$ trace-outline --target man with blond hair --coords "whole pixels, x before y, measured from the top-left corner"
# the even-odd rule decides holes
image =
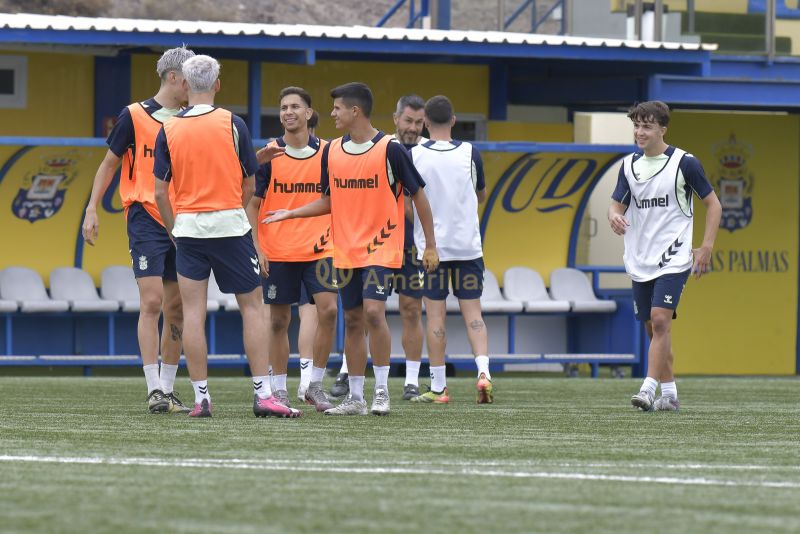
[[[203,55],[189,59],[183,66],[184,83],[187,87],[189,106],[164,125],[156,140],[154,173],[156,177],[155,197],[166,228],[177,242],[176,265],[184,312],[184,350],[195,396],[195,404],[190,417],[212,417],[212,405],[208,384],[205,327],[208,281],[212,269],[222,292],[235,294],[242,315],[244,347],[253,377],[254,395],[253,411],[256,416],[297,417],[299,412],[283,405],[272,395],[268,373],[267,332],[263,324],[260,268],[252,231],[257,221],[248,218],[244,208],[249,202],[255,189],[254,175],[258,165],[250,134],[243,120],[225,109],[214,106],[215,95],[220,89],[219,64],[214,58]],[[169,195],[170,181],[174,188],[174,207]]]
[[[90,245],[94,245],[98,237],[99,226],[97,208],[122,161],[119,188],[126,219],[130,253],[140,296],[140,308],[137,335],[148,392],[147,399],[149,412],[187,412],[188,408],[176,396],[173,389],[180,355],[183,326],[182,312],[175,265],[175,247],[167,232],[155,202],[152,170],[155,141],[162,124],[178,113],[187,97],[181,69],[184,62],[196,54],[184,46],[165,51],[157,62],[156,70],[161,82],[159,90],[155,96],[142,102],[137,102],[123,108],[107,140],[109,148],[96,173],[82,228],[83,239]],[[164,317],[160,345],[162,362],[159,374],[159,339],[158,322],[163,309]]]

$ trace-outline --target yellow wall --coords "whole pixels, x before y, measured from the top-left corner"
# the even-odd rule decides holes
[[[93,136],[94,96],[94,57],[88,55],[0,52],[5,55],[23,55],[28,57],[27,107],[20,109],[0,108],[0,136]]]
[[[748,0],[695,0],[695,10],[698,11],[722,13],[738,13],[740,14],[747,13],[748,5]],[[687,0],[664,0],[664,5],[669,7],[671,11],[687,11]],[[617,11],[621,11],[625,9],[625,5],[631,3],[631,0],[611,0],[611,9]]]
[[[707,175],[719,195],[724,177],[733,186],[742,179],[744,186],[742,204],[751,203],[752,213],[743,216],[730,209],[723,211],[723,225],[716,240],[712,265],[714,272],[698,280],[689,280],[680,304],[679,319],[673,328],[676,373],[725,374],[795,374],[798,286],[798,206],[800,202],[799,166],[797,148],[800,143],[800,117],[727,113],[678,113],[672,115],[667,141],[692,151],[702,162]],[[700,202],[695,201],[694,244],[701,244],[706,211]],[[737,169],[725,169],[719,161],[723,156],[740,156],[743,165]],[[737,220],[744,222],[741,228],[733,227]]]
[[[360,81],[370,86],[374,96],[373,122],[377,127],[390,131],[394,129],[391,116],[398,97],[415,91],[425,99],[440,93],[451,98],[457,113],[472,113],[488,116],[488,66],[397,63],[320,61],[313,65],[294,65],[267,63],[262,64],[262,107],[278,107],[278,96],[281,89],[289,85],[301,86],[311,94],[314,105],[321,117],[318,133],[323,137],[336,137],[337,133],[328,117],[332,103],[329,93],[332,88],[347,82]],[[236,60],[220,60],[222,88],[216,102],[222,106],[247,106],[247,62]],[[132,98],[139,101],[148,98],[158,90],[158,79],[154,72],[157,55],[136,55],[132,56]]]

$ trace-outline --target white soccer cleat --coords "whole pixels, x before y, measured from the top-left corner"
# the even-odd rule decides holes
[[[660,396],[655,400],[654,405],[654,409],[657,411],[679,411],[680,406],[680,402],[676,399],[669,396]]]
[[[388,415],[390,411],[390,402],[388,390],[384,387],[376,388],[371,409],[371,413],[375,415]]]
[[[654,407],[654,401],[653,396],[649,393],[645,391],[640,391],[635,395],[631,397],[631,402],[632,406],[646,412],[653,411]]]

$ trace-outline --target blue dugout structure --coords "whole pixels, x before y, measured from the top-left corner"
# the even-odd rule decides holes
[[[280,25],[79,18],[19,14],[0,16],[0,44],[13,47],[46,46],[78,51],[85,47],[112,48],[117,54],[95,56],[95,80],[103,79],[103,91],[97,91],[95,100],[96,136],[102,135],[101,117],[114,115],[130,101],[130,53],[190,44],[196,52],[248,61],[248,115],[253,138],[261,137],[260,122],[262,74],[260,64],[265,61],[311,66],[318,60],[477,64],[489,67],[489,120],[506,120],[508,105],[558,105],[573,111],[619,110],[635,101],[659,99],[684,108],[800,111],[800,59],[779,57],[771,61],[759,56],[716,55],[714,45],[701,45],[489,32]],[[100,137],[92,139],[3,138],[0,142],[26,145],[62,142],[66,145],[102,143]],[[535,152],[544,149],[554,151],[557,147],[522,143],[478,143],[480,149]],[[591,146],[590,151],[620,150],[616,147]],[[583,148],[567,144],[562,150],[574,152]]]

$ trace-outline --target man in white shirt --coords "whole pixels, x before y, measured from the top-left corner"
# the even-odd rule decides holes
[[[425,106],[425,121],[431,139],[412,148],[411,152],[414,163],[426,183],[426,190],[434,217],[434,229],[440,261],[439,269],[425,276],[424,294],[427,323],[427,339],[431,379],[430,390],[411,401],[443,404],[449,402],[445,369],[446,333],[445,329],[446,303],[450,284],[458,300],[478,370],[477,403],[493,403],[493,390],[489,368],[488,335],[482,316],[480,298],[482,293],[484,265],[477,204],[486,200],[486,189],[482,161],[477,150],[468,142],[454,141],[450,135],[456,120],[452,104],[448,98],[440,95],[429,99]],[[415,220],[415,243],[420,251],[426,247],[425,237]]]
[[[671,345],[671,327],[683,289],[691,272],[698,278],[709,270],[713,247],[721,217],[721,205],[698,160],[690,154],[676,147],[669,146],[664,140],[670,118],[668,106],[659,100],[636,104],[627,114],[634,124],[634,137],[639,150],[624,158],[608,215],[610,226],[616,234],[624,236],[625,245],[624,262],[626,270],[633,281],[634,311],[638,320],[644,321],[651,340],[648,357],[648,372],[639,392],[631,398],[632,406],[645,411],[659,410],[674,411],[680,407],[673,371],[673,357]],[[692,249],[693,223],[693,194],[701,199],[707,210],[703,242],[699,248]],[[654,398],[660,380],[662,396]]]

